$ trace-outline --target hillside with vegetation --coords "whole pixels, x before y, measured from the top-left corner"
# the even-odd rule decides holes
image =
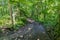
[[[33,19],[34,21],[40,23],[44,25],[44,27],[52,40],[60,40],[60,0],[0,0],[0,28],[1,30],[0,30],[0,34],[2,31],[4,34],[5,30],[8,30],[9,29],[10,32],[12,30],[12,32],[15,31],[23,27],[23,26],[28,24],[27,19],[29,18],[29,19]],[[11,32],[10,33],[11,33]]]

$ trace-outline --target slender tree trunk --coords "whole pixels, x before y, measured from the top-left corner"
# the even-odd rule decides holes
[[[12,8],[10,2],[10,0],[8,0],[8,5],[10,16],[12,27],[14,23],[13,18],[13,14],[12,16],[13,13]]]

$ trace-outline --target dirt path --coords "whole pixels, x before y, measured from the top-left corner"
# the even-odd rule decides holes
[[[9,35],[4,34],[6,35],[4,37],[0,37],[0,40],[50,40],[50,39],[45,30],[43,25],[42,25],[38,23],[33,22],[35,23],[30,23],[26,25],[14,33],[10,34],[12,32],[9,32]]]

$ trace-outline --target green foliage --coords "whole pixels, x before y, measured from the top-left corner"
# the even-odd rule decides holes
[[[52,26],[52,28],[54,28],[55,33],[58,35],[60,35],[59,28],[59,26],[54,26],[58,23],[59,17],[59,15],[60,11],[59,13],[60,7],[60,0],[8,0],[10,1],[8,2],[7,0],[0,0],[0,26],[3,26],[1,27],[6,26],[10,27],[11,23],[10,15],[8,7],[9,7],[8,4],[10,2],[10,3],[12,6],[11,5],[12,9],[14,15],[16,12],[15,19],[14,18],[15,22],[14,26],[15,28],[21,27],[21,26],[26,24],[26,18],[28,17],[34,19],[34,20],[39,22],[43,22],[45,26]],[[19,27],[17,27],[17,26],[18,26]],[[56,30],[56,28],[57,28],[57,29]]]

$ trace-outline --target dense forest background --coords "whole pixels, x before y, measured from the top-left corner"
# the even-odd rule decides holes
[[[0,28],[5,28],[6,27],[10,28],[14,27],[12,28],[17,29],[22,26],[26,24],[27,23],[26,19],[29,18],[31,18],[40,23],[40,22],[44,24],[45,28],[48,30],[50,30],[50,34],[53,36],[50,36],[56,40],[60,40],[60,26],[59,28],[60,22],[59,24],[60,20],[60,17],[59,19],[60,13],[60,0],[0,0]]]

